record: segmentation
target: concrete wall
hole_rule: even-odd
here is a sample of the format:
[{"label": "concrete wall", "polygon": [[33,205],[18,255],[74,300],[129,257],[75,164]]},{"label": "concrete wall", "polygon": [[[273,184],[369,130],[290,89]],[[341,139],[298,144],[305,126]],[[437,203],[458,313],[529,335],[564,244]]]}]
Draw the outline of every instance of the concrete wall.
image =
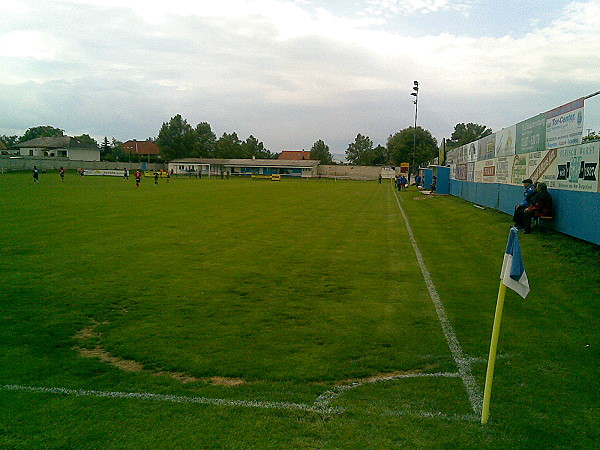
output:
[{"label": "concrete wall", "polygon": [[[554,217],[551,225],[555,230],[574,237],[600,245],[600,193],[573,191],[557,189],[549,189],[553,199]],[[523,200],[523,188],[519,186],[500,184],[468,182],[456,180],[450,180],[450,194],[464,199],[470,202],[498,210],[512,215],[515,206]]]},{"label": "concrete wall", "polygon": [[[116,162],[86,161],[74,161],[67,158],[55,157],[46,157],[24,156],[17,158],[11,158],[8,156],[0,156],[0,172],[15,171],[31,171],[34,165],[41,170],[58,170],[61,166],[67,170],[75,170],[79,168],[90,169],[116,169],[120,170],[124,168],[135,170],[142,167],[142,163]],[[166,169],[165,164],[144,163],[147,170],[155,170]]]},{"label": "concrete wall", "polygon": [[[382,168],[378,166],[362,166],[340,165],[319,165],[317,169],[317,175],[324,177],[346,177],[350,179],[365,180],[363,179],[372,180],[377,180],[381,172]],[[395,172],[399,174],[399,167]]]}]

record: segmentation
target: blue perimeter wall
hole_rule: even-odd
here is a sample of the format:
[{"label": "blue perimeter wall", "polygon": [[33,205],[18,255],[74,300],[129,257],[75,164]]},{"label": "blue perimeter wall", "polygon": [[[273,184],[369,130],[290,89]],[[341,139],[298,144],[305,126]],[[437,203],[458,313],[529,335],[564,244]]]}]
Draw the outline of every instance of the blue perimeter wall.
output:
[{"label": "blue perimeter wall", "polygon": [[[555,230],[574,237],[600,245],[600,193],[549,189],[553,199],[554,217],[551,225]],[[502,211],[512,216],[515,206],[522,201],[524,189],[520,186],[500,184],[470,182],[455,180],[449,180],[450,184],[449,191],[450,195],[459,197],[473,203]]]}]

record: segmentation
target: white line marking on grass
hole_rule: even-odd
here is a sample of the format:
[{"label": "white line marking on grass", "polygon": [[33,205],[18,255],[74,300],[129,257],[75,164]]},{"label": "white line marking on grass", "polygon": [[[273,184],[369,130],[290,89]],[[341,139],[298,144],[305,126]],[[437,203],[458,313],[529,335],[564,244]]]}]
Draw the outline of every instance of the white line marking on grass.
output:
[{"label": "white line marking on grass", "polygon": [[388,411],[384,414],[388,415],[400,417],[406,416],[410,416],[428,418],[440,418],[448,420],[465,421],[479,421],[480,417],[474,414],[447,414],[439,412],[413,411]]},{"label": "white line marking on grass", "polygon": [[435,307],[440,322],[450,350],[457,366],[474,412],[478,415],[481,413],[483,400],[481,392],[472,374],[470,361],[464,354],[451,324],[448,318],[440,298],[436,290],[435,285],[427,268],[413,233],[408,219],[395,191],[393,191],[400,211],[403,217],[409,237],[428,290]]},{"label": "white line marking on grass", "polygon": [[318,413],[323,414],[342,414],[346,408],[334,407],[321,407],[295,403],[273,402],[238,400],[233,400],[213,398],[182,396],[145,393],[119,392],[77,389],[55,388],[9,385],[0,386],[2,390],[31,392],[88,397],[121,398],[160,401],[165,402],[203,404],[225,406],[232,406],[252,408],[273,409],[293,410]]},{"label": "white line marking on grass", "polygon": [[[330,390],[325,392],[318,397],[313,405],[314,407],[321,408],[325,407],[333,400],[341,395],[346,391],[352,389],[357,388],[366,384],[369,384],[400,379],[414,378],[435,377],[444,377],[448,378],[455,377],[461,377],[461,373],[413,373],[411,374],[402,374],[355,382],[345,385],[336,386]],[[438,413],[430,413],[434,415]]]}]

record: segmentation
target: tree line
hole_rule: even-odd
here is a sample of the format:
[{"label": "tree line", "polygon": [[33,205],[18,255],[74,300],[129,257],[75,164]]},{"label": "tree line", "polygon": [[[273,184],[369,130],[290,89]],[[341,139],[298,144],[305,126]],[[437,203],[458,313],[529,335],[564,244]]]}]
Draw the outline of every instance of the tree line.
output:
[{"label": "tree line", "polygon": [[[218,139],[209,124],[204,121],[193,127],[178,113],[168,121],[163,123],[156,138],[147,138],[159,146],[161,158],[166,161],[184,158],[214,158],[231,159],[238,158],[275,159],[280,154],[269,151],[262,142],[252,135],[242,141],[235,132],[225,133]],[[358,133],[353,143],[349,143],[345,153],[348,163],[356,165],[397,165],[408,162],[416,167],[432,161],[438,154],[438,142],[429,131],[418,126],[415,128],[411,126],[389,136],[385,146],[379,145],[375,146],[370,137]],[[473,123],[459,123],[455,127],[451,137],[446,140],[446,148],[451,149],[478,139],[492,133],[491,129],[485,126]],[[110,142],[106,135],[101,145],[88,135],[73,136],[82,143],[101,149],[101,159],[109,161],[123,161],[128,157],[123,150],[122,143],[114,138]],[[39,137],[64,136],[64,130],[50,126],[39,126],[28,129],[23,136],[0,136],[0,140],[8,147]],[[310,149],[310,159],[318,160],[323,164],[334,164],[333,156],[328,145],[322,140],[317,140]]]}]

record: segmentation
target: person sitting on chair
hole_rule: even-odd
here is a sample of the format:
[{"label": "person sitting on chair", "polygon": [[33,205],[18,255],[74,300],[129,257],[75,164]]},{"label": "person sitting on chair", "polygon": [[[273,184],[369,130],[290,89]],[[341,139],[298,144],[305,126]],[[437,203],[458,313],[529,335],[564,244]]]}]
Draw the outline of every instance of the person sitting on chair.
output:
[{"label": "person sitting on chair", "polygon": [[514,224],[518,228],[524,228],[524,215],[525,209],[531,205],[531,200],[535,193],[535,188],[531,179],[526,179],[522,181],[525,189],[523,201],[519,204],[515,206],[515,211],[513,217]]},{"label": "person sitting on chair", "polygon": [[523,221],[524,229],[524,233],[531,233],[531,222],[533,218],[540,217],[552,217],[552,198],[547,189],[547,184],[540,182],[536,183],[535,192],[530,201],[531,205],[524,210],[524,216]]}]

